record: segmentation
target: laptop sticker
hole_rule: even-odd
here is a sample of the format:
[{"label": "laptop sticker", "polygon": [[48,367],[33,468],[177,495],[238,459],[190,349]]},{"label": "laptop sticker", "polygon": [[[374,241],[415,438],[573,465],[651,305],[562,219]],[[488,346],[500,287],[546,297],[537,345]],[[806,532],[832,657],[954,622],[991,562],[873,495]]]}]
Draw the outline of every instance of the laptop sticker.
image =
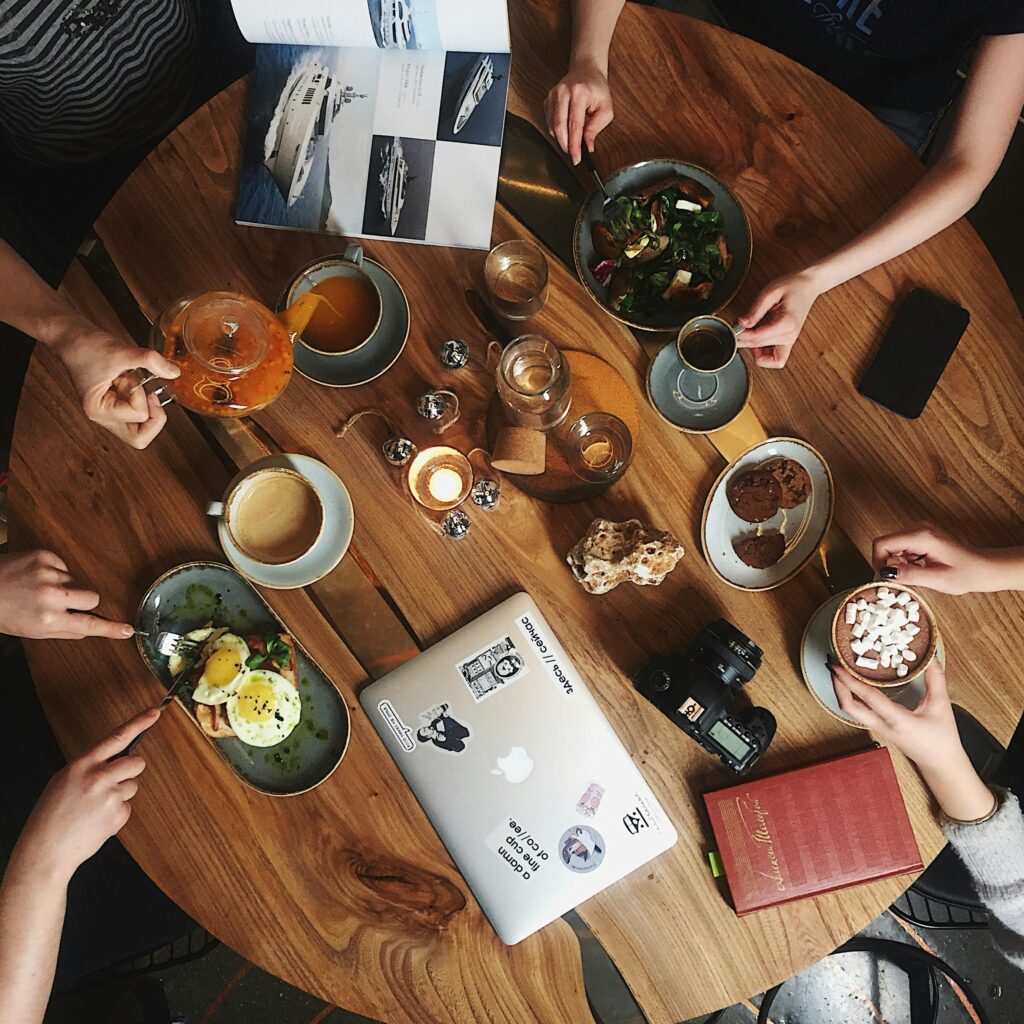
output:
[{"label": "laptop sticker", "polygon": [[524,881],[528,881],[535,877],[552,856],[522,823],[511,816],[506,816],[485,840],[485,845],[500,857],[509,870]]},{"label": "laptop sticker", "polygon": [[389,727],[403,749],[406,753],[413,752],[416,746],[412,739],[412,730],[402,721],[397,712],[389,700],[385,699],[378,702],[378,709],[382,717]]},{"label": "laptop sticker", "polygon": [[656,809],[645,796],[638,792],[634,792],[635,805],[622,816],[622,824],[627,834],[631,836],[637,836],[652,831],[660,834],[663,830],[661,816]]},{"label": "laptop sticker", "polygon": [[605,791],[603,787],[595,782],[591,782],[577,803],[576,806],[577,813],[585,817],[592,818],[596,814]]},{"label": "laptop sticker", "polygon": [[416,738],[420,744],[429,744],[446,753],[453,754],[461,754],[466,748],[466,741],[472,737],[471,729],[456,719],[448,713],[449,705],[442,703],[420,714],[420,719],[424,724],[416,731]]},{"label": "laptop sticker", "polygon": [[518,651],[511,637],[506,635],[483,648],[456,666],[476,702],[480,702],[525,675],[528,671],[524,658]]},{"label": "laptop sticker", "polygon": [[496,767],[491,769],[491,774],[497,776],[503,776],[509,783],[518,784],[526,780],[532,773],[535,763],[523,746],[512,746],[506,756],[499,756],[496,761]]},{"label": "laptop sticker", "polygon": [[558,844],[559,856],[565,866],[576,873],[588,873],[596,869],[603,862],[605,855],[605,842],[600,833],[591,826],[573,826],[564,832]]},{"label": "laptop sticker", "polygon": [[550,643],[540,628],[527,616],[523,616],[517,620],[517,624],[528,645],[532,645],[540,658],[546,673],[566,697],[572,696],[575,690],[572,680],[559,663],[554,652],[554,645]]}]

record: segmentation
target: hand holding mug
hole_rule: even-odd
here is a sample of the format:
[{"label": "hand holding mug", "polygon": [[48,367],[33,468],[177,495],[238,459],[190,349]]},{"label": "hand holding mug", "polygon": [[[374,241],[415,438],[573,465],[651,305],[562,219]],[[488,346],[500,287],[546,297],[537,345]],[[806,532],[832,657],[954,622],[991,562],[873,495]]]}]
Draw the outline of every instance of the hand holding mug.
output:
[{"label": "hand holding mug", "polygon": [[39,550],[23,554],[0,556],[0,631],[30,639],[80,639],[90,636],[124,639],[131,637],[134,632],[130,624],[110,621],[92,613],[101,600],[99,594],[78,584],[61,558],[51,551]]},{"label": "hand holding mug", "polygon": [[755,361],[759,367],[780,369],[784,367],[799,336],[811,307],[822,290],[809,270],[775,279],[762,290],[748,309],[738,320],[746,330],[737,343],[739,347],[753,350]]}]

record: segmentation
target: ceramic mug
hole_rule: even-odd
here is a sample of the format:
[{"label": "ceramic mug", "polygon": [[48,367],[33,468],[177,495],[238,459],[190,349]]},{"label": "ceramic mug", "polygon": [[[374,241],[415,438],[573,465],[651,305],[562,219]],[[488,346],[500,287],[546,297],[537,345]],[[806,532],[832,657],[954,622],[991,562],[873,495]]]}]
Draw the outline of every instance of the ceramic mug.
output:
[{"label": "ceramic mug", "polygon": [[684,324],[677,335],[676,348],[680,360],[689,371],[701,374],[719,374],[730,364],[737,354],[736,338],[746,329],[740,324],[732,325],[720,317],[713,315],[702,315],[694,318]]},{"label": "ceramic mug", "polygon": [[[378,285],[363,267],[364,255],[362,247],[354,243],[348,245],[343,255],[321,259],[316,265],[317,279],[306,287],[302,287],[310,278],[303,276],[298,277],[289,288],[285,304],[289,306],[318,286],[326,293],[324,297],[334,307],[327,312],[333,319],[346,321],[358,315],[361,329],[339,349],[320,348],[305,336],[300,336],[296,343],[321,356],[336,357],[349,355],[366,345],[379,328],[383,315],[383,299]],[[332,299],[330,279],[346,278],[366,286],[372,296],[373,305],[364,309],[355,309],[345,303],[358,302],[358,291],[335,292]]]},{"label": "ceramic mug", "polygon": [[230,540],[243,555],[265,565],[282,565],[296,561],[311,550],[323,532],[325,519],[323,502],[318,492],[306,478],[293,470],[281,467],[268,467],[242,477],[221,501],[209,502],[207,509],[208,515],[222,519]]}]

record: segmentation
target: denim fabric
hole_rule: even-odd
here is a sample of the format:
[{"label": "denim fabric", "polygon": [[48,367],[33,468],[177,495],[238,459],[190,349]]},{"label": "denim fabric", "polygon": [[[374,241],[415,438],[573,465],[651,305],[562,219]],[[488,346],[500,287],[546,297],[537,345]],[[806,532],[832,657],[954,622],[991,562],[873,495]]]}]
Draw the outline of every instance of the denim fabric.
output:
[{"label": "denim fabric", "polygon": [[934,111],[914,111],[890,107],[869,107],[870,112],[883,123],[917,155],[922,156],[935,133],[944,110]]}]

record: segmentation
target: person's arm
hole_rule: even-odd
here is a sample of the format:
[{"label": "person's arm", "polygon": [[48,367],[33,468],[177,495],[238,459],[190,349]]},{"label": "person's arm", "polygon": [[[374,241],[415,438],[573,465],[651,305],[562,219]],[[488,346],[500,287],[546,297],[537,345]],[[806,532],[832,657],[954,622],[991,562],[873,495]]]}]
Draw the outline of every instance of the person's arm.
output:
[{"label": "person's arm", "polygon": [[784,366],[813,303],[823,293],[919,245],[962,217],[975,204],[1001,164],[1024,104],[1024,34],[985,37],[979,45],[960,103],[951,137],[939,160],[901,200],[864,232],[823,259],[798,272],[778,278],[763,289],[739,321],[747,329],[738,340],[738,346],[754,349],[758,365],[776,369]]},{"label": "person's arm", "polygon": [[873,550],[873,565],[881,578],[896,581],[912,587],[923,587],[954,595],[978,592],[996,592],[1006,590],[1024,590],[1024,547],[990,548],[973,548],[946,531],[926,522],[921,522],[901,531],[875,539]]},{"label": "person's arm", "polygon": [[545,100],[545,112],[549,130],[563,151],[569,154],[574,166],[580,162],[582,145],[593,151],[595,138],[613,119],[612,100],[607,78],[609,50],[614,31],[625,0],[572,0],[572,40],[568,72],[551,90]]},{"label": "person's arm", "polygon": [[31,815],[11,855],[0,889],[0,1001],[5,1019],[25,1024],[42,1022],[53,980],[65,910],[68,884],[76,869],[126,824],[131,812],[130,801],[138,789],[137,779],[146,765],[140,756],[117,757],[132,740],[155,723],[160,713],[152,708],[128,722],[90,752],[72,762],[51,780]]},{"label": "person's arm", "polygon": [[28,553],[0,556],[0,633],[32,639],[82,639],[88,636],[101,636],[113,639],[128,639],[135,631],[128,623],[111,621],[92,613],[100,601],[99,593],[82,588],[71,574],[63,560],[52,551],[39,550]]},{"label": "person's arm", "polygon": [[965,864],[985,905],[1003,926],[993,932],[1004,954],[1020,966],[1024,966],[1024,821],[1017,798],[1005,791],[993,792],[977,774],[961,743],[948,693],[943,668],[934,661],[925,672],[926,694],[914,710],[898,705],[877,688],[861,682],[836,664],[829,664],[840,708],[884,741],[902,751],[917,767],[944,815],[943,827],[949,841]]},{"label": "person's arm", "polygon": [[9,245],[0,240],[0,320],[32,337],[58,354],[68,370],[87,417],[135,448],[145,448],[159,432],[167,418],[157,396],[148,393],[125,374],[140,367],[161,378],[172,379],[179,375],[179,368],[156,350],[140,348],[99,328],[76,310],[32,270]]}]

